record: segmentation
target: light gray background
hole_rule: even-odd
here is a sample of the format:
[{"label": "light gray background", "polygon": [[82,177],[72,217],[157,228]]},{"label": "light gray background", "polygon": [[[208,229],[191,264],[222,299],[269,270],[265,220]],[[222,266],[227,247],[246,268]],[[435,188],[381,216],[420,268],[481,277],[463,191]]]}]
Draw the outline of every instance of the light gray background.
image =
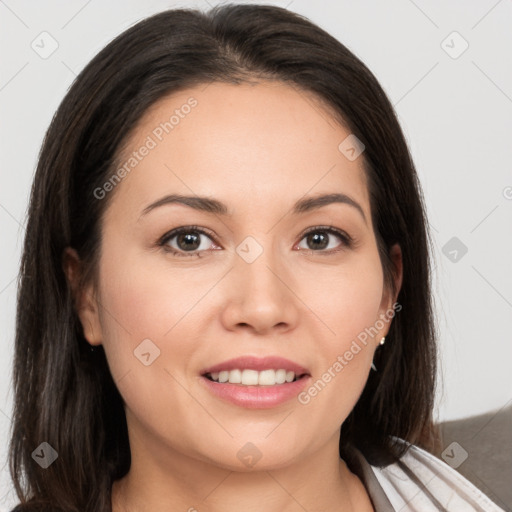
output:
[{"label": "light gray background", "polygon": [[[430,2],[417,0],[369,1],[283,0],[260,3],[275,4],[306,16],[344,43],[372,70],[395,106],[416,163],[425,195],[436,248],[434,285],[440,332],[440,387],[437,399],[437,418],[442,421],[493,411],[497,414],[512,403],[512,274],[510,270],[512,250],[512,2],[508,0]],[[116,0],[111,2],[66,0],[45,2],[0,0],[0,34],[2,49],[0,84],[1,131],[0,234],[2,241],[0,285],[0,511],[7,511],[16,502],[8,473],[6,456],[12,402],[11,373],[15,316],[16,280],[23,237],[27,201],[39,149],[49,122],[75,76],[97,52],[118,34],[144,17],[172,7],[196,7],[204,10],[218,2],[202,0],[191,2]],[[32,42],[50,49],[50,38],[39,35],[46,30],[58,44],[56,51],[45,60],[31,48]],[[468,248],[466,254],[446,243],[454,236]],[[466,40],[469,46],[460,56]]]}]

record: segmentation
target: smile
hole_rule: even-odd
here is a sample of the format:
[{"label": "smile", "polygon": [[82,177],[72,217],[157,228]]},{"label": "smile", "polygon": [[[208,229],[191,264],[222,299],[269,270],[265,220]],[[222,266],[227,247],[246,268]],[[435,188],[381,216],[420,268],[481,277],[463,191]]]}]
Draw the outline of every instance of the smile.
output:
[{"label": "smile", "polygon": [[204,376],[215,382],[235,384],[239,384],[245,386],[269,386],[280,385],[293,382],[301,378],[304,374],[297,376],[295,372],[284,369],[269,369],[261,371],[250,369],[234,369],[230,370],[224,370],[217,372],[208,373]]}]

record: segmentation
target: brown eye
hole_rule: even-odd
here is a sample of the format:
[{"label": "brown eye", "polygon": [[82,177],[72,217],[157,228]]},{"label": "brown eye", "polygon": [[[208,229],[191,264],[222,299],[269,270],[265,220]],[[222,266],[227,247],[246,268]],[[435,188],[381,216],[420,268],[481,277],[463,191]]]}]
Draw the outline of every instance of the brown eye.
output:
[{"label": "brown eye", "polygon": [[[341,245],[341,248],[351,246],[352,240],[350,236],[343,232],[333,227],[315,227],[310,230],[303,236],[302,240],[306,239],[306,247],[301,248],[314,252],[322,252],[327,254],[339,251]],[[332,245],[333,235],[341,241],[341,244],[335,245],[337,244]]]},{"label": "brown eye", "polygon": [[315,249],[324,249],[328,246],[329,240],[329,234],[320,231],[314,233],[308,234],[306,238],[311,247]]},{"label": "brown eye", "polygon": [[176,242],[179,249],[187,251],[192,250],[196,250],[200,245],[201,240],[200,239],[201,235],[196,232],[191,232],[189,233],[184,233],[176,235]]},{"label": "brown eye", "polygon": [[204,230],[194,226],[188,227],[180,227],[168,233],[162,238],[158,244],[173,255],[177,256],[194,257],[200,257],[202,252],[208,250],[209,244],[203,240],[206,239],[211,239],[211,236]]}]

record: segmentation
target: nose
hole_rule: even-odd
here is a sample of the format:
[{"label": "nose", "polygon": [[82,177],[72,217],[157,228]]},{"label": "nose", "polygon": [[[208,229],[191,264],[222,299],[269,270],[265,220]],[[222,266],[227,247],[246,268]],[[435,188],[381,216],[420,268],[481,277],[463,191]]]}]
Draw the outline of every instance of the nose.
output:
[{"label": "nose", "polygon": [[282,333],[295,328],[300,317],[302,304],[298,297],[294,277],[286,263],[277,252],[265,249],[254,261],[250,262],[242,256],[236,254],[234,260],[234,267],[231,271],[225,284],[227,290],[225,303],[222,313],[222,321],[227,330],[234,330],[243,328],[259,334],[270,334],[274,329]]}]

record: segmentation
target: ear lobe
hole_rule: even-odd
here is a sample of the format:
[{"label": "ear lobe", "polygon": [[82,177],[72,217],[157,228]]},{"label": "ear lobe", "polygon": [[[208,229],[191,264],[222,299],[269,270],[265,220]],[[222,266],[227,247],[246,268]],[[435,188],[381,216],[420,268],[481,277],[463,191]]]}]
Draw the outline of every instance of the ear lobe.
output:
[{"label": "ear lobe", "polygon": [[80,259],[75,249],[68,247],[64,250],[62,257],[62,263],[63,269],[70,287],[72,291],[74,307],[80,319],[85,337],[91,345],[97,345],[101,344],[101,333],[97,302],[94,298],[94,292],[92,284],[87,286],[85,289],[80,289],[80,280],[82,268]]}]

